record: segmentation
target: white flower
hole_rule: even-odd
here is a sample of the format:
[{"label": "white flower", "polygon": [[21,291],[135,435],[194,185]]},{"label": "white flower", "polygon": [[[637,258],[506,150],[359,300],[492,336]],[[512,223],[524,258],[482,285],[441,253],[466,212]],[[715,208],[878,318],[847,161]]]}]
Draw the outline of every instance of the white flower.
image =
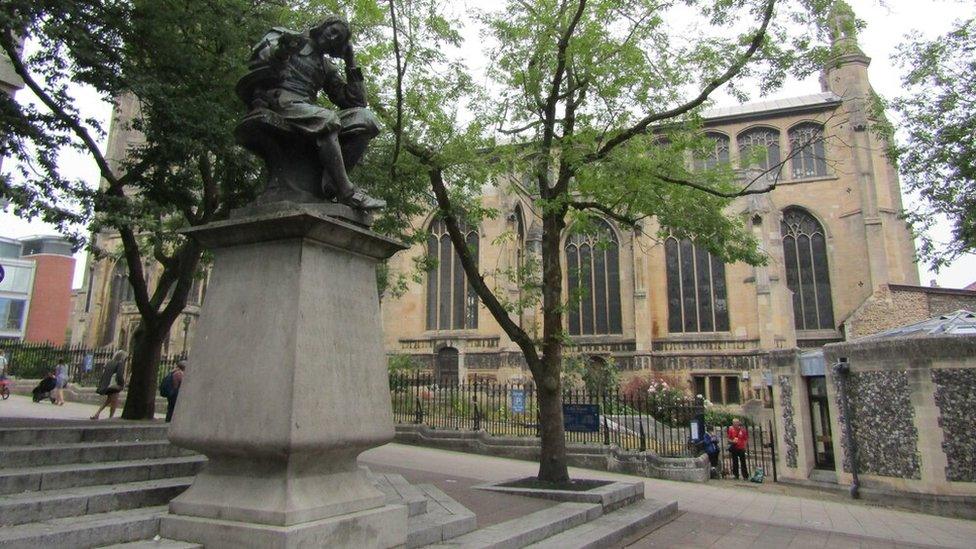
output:
[{"label": "white flower", "polygon": [[650,393],[652,393],[656,392],[656,388],[654,386],[650,386],[648,389],[649,394]]}]

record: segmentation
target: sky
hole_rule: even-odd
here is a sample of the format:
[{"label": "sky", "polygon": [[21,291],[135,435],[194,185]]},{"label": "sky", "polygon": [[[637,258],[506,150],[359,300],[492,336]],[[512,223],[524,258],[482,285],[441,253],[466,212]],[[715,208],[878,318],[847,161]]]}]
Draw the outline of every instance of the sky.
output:
[{"label": "sky", "polygon": [[[945,33],[955,20],[976,16],[976,4],[970,0],[848,0],[858,17],[867,22],[867,26],[859,35],[860,47],[873,60],[869,69],[870,79],[876,91],[889,99],[900,92],[901,71],[890,58],[907,33],[916,31],[929,38]],[[927,286],[933,279],[942,287],[959,288],[976,281],[976,255],[967,255],[941,270],[938,274],[932,273],[924,266],[920,266],[920,281]],[[54,228],[38,220],[28,221],[18,218],[10,210],[0,212],[0,236],[17,238],[30,235],[55,233]],[[93,186],[98,185],[98,170],[91,158],[73,151],[65,151],[61,160],[63,169]],[[111,113],[111,106],[101,100],[92,90],[79,87],[74,90],[76,102],[82,114],[99,119],[105,128]],[[801,82],[789,82],[767,99],[818,93],[820,89],[815,77]],[[80,252],[76,256],[77,261],[74,286],[81,287],[86,253]],[[938,240],[948,240],[950,226],[944,221],[936,227],[933,236]],[[464,49],[467,52],[479,52],[478,35],[472,32]],[[30,91],[20,91],[17,97],[20,102],[32,101]],[[918,202],[916,197],[905,196],[905,207],[910,208]],[[469,53],[469,66],[478,67],[477,53]],[[728,99],[721,101],[716,106],[726,106],[735,103]],[[2,169],[9,173],[11,161],[7,160]],[[891,115],[897,128],[897,116]],[[760,101],[768,98],[753,98]]]}]

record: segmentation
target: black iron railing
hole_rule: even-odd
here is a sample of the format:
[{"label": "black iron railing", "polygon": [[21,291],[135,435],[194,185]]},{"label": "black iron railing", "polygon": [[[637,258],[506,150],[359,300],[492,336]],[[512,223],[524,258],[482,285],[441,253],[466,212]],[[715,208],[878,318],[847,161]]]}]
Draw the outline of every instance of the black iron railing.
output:
[{"label": "black iron railing", "polygon": [[[7,374],[22,378],[37,379],[54,370],[56,365],[63,360],[68,368],[69,382],[89,386],[96,386],[103,365],[111,359],[116,349],[93,348],[80,345],[57,345],[9,340],[0,340],[0,353],[4,353],[8,360]],[[178,355],[162,357],[157,373],[157,383],[171,370],[182,357]]]}]

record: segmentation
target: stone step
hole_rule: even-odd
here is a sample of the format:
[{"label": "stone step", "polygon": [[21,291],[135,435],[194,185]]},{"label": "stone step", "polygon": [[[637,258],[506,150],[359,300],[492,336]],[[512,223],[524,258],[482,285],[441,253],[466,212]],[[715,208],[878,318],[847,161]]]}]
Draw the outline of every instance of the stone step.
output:
[{"label": "stone step", "polygon": [[441,490],[430,484],[420,484],[415,487],[422,492],[426,500],[426,512],[408,518],[407,548],[414,548],[449,540],[473,531],[477,526],[475,514],[448,496]]},{"label": "stone step", "polygon": [[[441,544],[433,544],[429,546],[438,548],[499,549],[509,549],[520,548],[545,539],[581,525],[602,515],[603,510],[601,504],[581,503],[561,503],[552,507],[538,511],[522,517],[479,529]],[[565,547],[575,547],[574,543]]]},{"label": "stone step", "polygon": [[167,440],[65,443],[45,445],[33,445],[11,446],[0,448],[0,469],[17,468],[35,466],[80,463],[89,463],[185,456],[195,455],[194,453],[170,444]]},{"label": "stone step", "polygon": [[583,549],[596,549],[610,546],[641,530],[661,527],[677,515],[677,502],[665,503],[653,500],[643,500],[586,523],[528,546],[535,549],[562,549],[568,547]]},{"label": "stone step", "polygon": [[92,422],[77,426],[41,427],[6,428],[0,429],[0,447],[34,445],[68,444],[86,442],[131,441],[166,440],[168,427],[166,423],[144,422],[109,422],[100,423]]},{"label": "stone step", "polygon": [[166,507],[162,506],[56,519],[0,528],[0,549],[36,549],[40,547],[92,548],[144,539],[152,539],[158,532],[160,516],[166,512]]},{"label": "stone step", "polygon": [[386,504],[401,504],[406,506],[408,510],[408,517],[418,516],[427,512],[427,499],[423,491],[407,482],[402,475],[390,473],[374,474],[368,474],[377,487],[386,497]]},{"label": "stone step", "polygon": [[161,538],[157,535],[156,538],[149,540],[144,540],[104,546],[100,549],[198,549],[203,547],[203,545],[192,543]]},{"label": "stone step", "polygon": [[57,490],[34,492],[28,492],[0,497],[0,526],[4,527],[59,518],[154,506],[165,505],[172,499],[184,491],[192,482],[193,477],[181,477],[111,485],[104,485]]},{"label": "stone step", "polygon": [[87,486],[104,485],[178,477],[194,476],[206,462],[205,456],[189,456],[83,464],[68,464],[6,469],[0,470],[0,494],[12,494],[29,491],[55,490]]}]

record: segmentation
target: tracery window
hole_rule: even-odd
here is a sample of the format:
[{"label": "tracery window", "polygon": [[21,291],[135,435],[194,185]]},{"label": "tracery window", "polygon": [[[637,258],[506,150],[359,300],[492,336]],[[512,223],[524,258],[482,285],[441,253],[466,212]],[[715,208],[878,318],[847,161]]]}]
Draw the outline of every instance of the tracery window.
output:
[{"label": "tracery window", "polygon": [[668,324],[670,333],[695,332],[721,332],[729,330],[729,321],[727,291],[724,262],[710,254],[705,248],[694,244],[687,238],[680,240],[672,236],[666,238],[665,245],[668,301]]},{"label": "tracery window", "polygon": [[823,176],[827,175],[827,164],[825,155],[824,134],[823,126],[815,123],[802,123],[789,130],[789,138],[791,150],[791,165],[792,177],[796,179]]},{"label": "tracery window", "polygon": [[[478,297],[467,280],[459,258],[452,245],[445,223],[441,220],[436,220],[431,223],[427,246],[429,257],[433,260],[431,268],[427,274],[427,330],[472,329],[477,328],[478,318]],[[477,229],[461,225],[460,229],[477,265],[479,251],[479,237]]]},{"label": "tracery window", "polygon": [[835,329],[834,323],[825,234],[822,225],[809,213],[799,208],[792,207],[784,210],[781,230],[783,238],[784,256],[788,288],[793,292],[793,304],[796,330]]},{"label": "tracery window", "polygon": [[113,342],[117,325],[117,320],[121,309],[122,303],[134,301],[134,290],[129,282],[126,262],[120,258],[115,264],[110,276],[108,302],[105,312],[106,316],[101,337],[100,345],[107,345]]},{"label": "tracery window", "polygon": [[711,132],[706,134],[706,138],[712,141],[714,147],[708,149],[703,156],[694,158],[694,168],[699,171],[703,170],[712,169],[721,164],[725,164],[729,163],[730,140],[726,135],[719,133],[713,133]]},{"label": "tracery window", "polygon": [[571,302],[567,312],[569,335],[622,334],[620,297],[619,244],[613,230],[605,221],[596,220],[597,229],[593,234],[572,233],[568,236],[564,248],[567,263],[568,289]]},{"label": "tracery window", "polygon": [[737,139],[740,161],[743,167],[757,166],[765,170],[775,169],[779,164],[781,158],[779,140],[780,135],[778,131],[772,128],[758,127],[746,131],[740,134]]}]

